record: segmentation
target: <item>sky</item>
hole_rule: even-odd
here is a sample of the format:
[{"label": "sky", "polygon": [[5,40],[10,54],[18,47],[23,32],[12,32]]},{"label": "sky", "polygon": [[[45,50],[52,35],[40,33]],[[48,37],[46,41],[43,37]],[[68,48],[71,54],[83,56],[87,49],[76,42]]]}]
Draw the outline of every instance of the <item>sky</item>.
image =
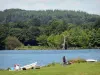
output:
[{"label": "sky", "polygon": [[78,10],[87,12],[93,14],[99,14],[100,16],[100,0],[0,0],[0,10],[2,11],[6,9],[14,8],[18,8],[28,10],[40,10],[53,9],[54,11],[54,9],[69,10],[76,10],[77,11]]}]

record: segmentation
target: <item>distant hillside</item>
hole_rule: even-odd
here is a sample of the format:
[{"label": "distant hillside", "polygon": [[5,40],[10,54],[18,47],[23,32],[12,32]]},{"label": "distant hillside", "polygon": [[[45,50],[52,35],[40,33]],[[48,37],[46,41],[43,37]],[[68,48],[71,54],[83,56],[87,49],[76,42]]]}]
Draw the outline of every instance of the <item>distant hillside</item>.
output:
[{"label": "distant hillside", "polygon": [[[3,11],[0,11],[0,49],[14,49],[21,46],[21,47],[25,47],[23,45],[27,46],[28,44],[28,47],[33,46],[42,46],[47,48],[60,49],[65,48],[63,49],[74,48],[99,48],[100,46],[100,17],[99,15],[89,14],[85,12],[80,11],[64,10],[40,10],[38,11],[34,10],[30,10],[12,9],[7,9]],[[65,37],[65,41],[64,39]]]},{"label": "distant hillside", "polygon": [[61,19],[65,21],[67,23],[81,24],[91,22],[95,22],[98,17],[99,19],[100,16],[96,15],[89,14],[85,12],[79,11],[64,10],[45,10],[47,11],[43,10],[38,11],[32,10],[28,11],[30,10],[13,9],[7,9],[3,11],[0,11],[0,23],[4,23],[15,22],[23,21],[24,22],[28,22],[32,20],[33,22],[36,21],[40,22],[40,25],[48,24],[51,20],[56,19]]}]

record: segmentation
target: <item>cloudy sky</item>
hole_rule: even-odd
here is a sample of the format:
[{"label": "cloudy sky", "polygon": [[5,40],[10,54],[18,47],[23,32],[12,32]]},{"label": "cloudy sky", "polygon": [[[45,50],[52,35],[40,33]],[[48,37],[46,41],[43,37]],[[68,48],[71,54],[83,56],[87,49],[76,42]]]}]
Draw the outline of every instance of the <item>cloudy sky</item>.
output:
[{"label": "cloudy sky", "polygon": [[89,13],[95,14],[99,14],[100,16],[100,0],[0,0],[0,10],[3,10],[11,8],[17,8],[29,10],[42,10],[51,9],[55,9],[70,10],[78,10],[85,11]]}]

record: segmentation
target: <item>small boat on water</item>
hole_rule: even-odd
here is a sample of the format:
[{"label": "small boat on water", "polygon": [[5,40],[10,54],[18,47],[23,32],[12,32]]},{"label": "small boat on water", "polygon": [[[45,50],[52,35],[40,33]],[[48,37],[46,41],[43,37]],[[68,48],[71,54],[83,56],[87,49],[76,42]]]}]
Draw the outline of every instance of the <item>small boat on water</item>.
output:
[{"label": "small boat on water", "polygon": [[85,61],[90,62],[97,62],[97,60],[93,59],[88,59]]}]

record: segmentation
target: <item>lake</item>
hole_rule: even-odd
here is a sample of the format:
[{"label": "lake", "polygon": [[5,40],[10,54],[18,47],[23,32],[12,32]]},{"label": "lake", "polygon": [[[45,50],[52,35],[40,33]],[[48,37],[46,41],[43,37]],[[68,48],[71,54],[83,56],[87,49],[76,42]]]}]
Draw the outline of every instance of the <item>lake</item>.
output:
[{"label": "lake", "polygon": [[0,68],[5,69],[7,69],[9,67],[13,67],[15,63],[16,64],[20,64],[22,66],[33,63],[33,62],[37,62],[39,66],[40,64],[40,66],[47,65],[48,63],[57,62],[62,63],[62,57],[65,56],[66,56],[66,59],[69,60],[74,58],[78,58],[79,56],[79,58],[90,59],[95,59],[99,61],[100,61],[100,49],[89,49],[85,50],[4,50],[0,51]]}]

